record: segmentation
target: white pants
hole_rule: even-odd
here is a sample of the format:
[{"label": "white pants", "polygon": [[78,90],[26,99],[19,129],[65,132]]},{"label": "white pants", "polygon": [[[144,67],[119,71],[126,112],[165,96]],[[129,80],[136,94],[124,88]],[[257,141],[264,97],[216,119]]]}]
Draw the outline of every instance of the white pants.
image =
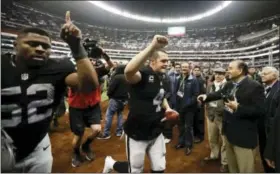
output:
[{"label": "white pants", "polygon": [[47,134],[38,144],[37,146],[32,153],[27,156],[27,157],[16,163],[14,171],[16,173],[51,173],[52,169],[53,158],[52,156],[51,149],[51,145],[49,135]]},{"label": "white pants", "polygon": [[127,170],[131,173],[139,173],[143,172],[145,156],[146,152],[148,156],[151,164],[151,169],[154,171],[164,171],[166,167],[166,161],[165,157],[166,151],[166,145],[164,141],[164,137],[161,133],[159,136],[152,140],[146,141],[137,141],[127,136],[126,137],[126,151],[129,164],[129,170]]}]

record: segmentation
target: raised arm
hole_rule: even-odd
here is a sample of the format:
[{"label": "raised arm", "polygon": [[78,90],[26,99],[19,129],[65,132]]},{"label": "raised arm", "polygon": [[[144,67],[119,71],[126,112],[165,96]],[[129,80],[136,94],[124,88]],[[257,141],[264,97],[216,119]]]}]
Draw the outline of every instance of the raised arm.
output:
[{"label": "raised arm", "polygon": [[168,43],[167,38],[163,36],[157,35],[155,35],[151,44],[142,51],[132,58],[132,59],[127,65],[125,69],[125,75],[126,79],[130,84],[134,84],[138,83],[141,79],[141,75],[139,71],[140,67],[144,64],[151,55],[152,53],[158,49],[165,47]]},{"label": "raised arm", "polygon": [[69,46],[71,50],[73,57],[76,61],[77,71],[77,73],[73,73],[68,75],[65,79],[65,82],[69,87],[76,88],[81,91],[88,92],[92,91],[92,90],[98,86],[99,86],[98,77],[96,72],[93,66],[87,56],[87,54],[82,44],[82,36],[81,31],[78,27],[73,24],[70,18],[70,13],[68,10],[66,13],[65,19],[65,23],[63,26],[61,30],[61,37]]}]

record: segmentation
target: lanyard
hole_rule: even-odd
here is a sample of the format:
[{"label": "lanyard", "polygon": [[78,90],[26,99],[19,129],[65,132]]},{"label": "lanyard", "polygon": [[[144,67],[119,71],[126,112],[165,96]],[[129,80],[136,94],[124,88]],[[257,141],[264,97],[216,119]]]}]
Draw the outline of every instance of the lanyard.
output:
[{"label": "lanyard", "polygon": [[185,81],[186,77],[183,77],[180,83],[180,88],[179,89],[183,91],[184,91],[185,83]]}]

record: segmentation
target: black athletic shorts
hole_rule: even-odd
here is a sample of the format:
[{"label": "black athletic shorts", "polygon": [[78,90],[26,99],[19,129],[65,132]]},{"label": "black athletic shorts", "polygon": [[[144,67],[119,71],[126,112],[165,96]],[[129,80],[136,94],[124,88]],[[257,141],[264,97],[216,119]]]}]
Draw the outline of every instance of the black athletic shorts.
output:
[{"label": "black athletic shorts", "polygon": [[75,135],[79,136],[83,135],[85,127],[90,127],[90,125],[95,124],[100,124],[101,114],[101,109],[99,103],[95,105],[95,106],[84,109],[80,109],[71,107],[69,107],[69,112],[70,126],[71,130]]}]

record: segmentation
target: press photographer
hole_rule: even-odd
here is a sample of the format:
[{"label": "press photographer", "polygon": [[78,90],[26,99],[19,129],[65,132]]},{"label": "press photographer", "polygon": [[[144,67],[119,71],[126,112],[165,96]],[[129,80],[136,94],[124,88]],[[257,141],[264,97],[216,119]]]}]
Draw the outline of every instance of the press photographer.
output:
[{"label": "press photographer", "polygon": [[[97,41],[90,39],[86,39],[83,44],[84,47],[87,52],[90,59],[92,63],[95,68],[98,75],[99,85],[96,89],[87,94],[83,93],[71,88],[68,93],[69,113],[71,131],[73,132],[74,138],[72,143],[73,147],[72,164],[73,167],[79,167],[83,160],[80,150],[80,146],[82,151],[85,155],[88,161],[94,160],[95,155],[94,154],[90,147],[90,145],[95,138],[100,133],[101,129],[101,123],[100,125],[101,117],[101,110],[100,106],[101,96],[101,82],[102,77],[108,74],[113,66],[113,64],[109,56],[105,53],[103,49],[97,46]],[[82,145],[82,140],[84,133],[85,127],[89,127],[92,129],[92,133],[88,137]],[[101,57],[105,60],[107,64],[106,65],[102,62]]]},{"label": "press photographer", "polygon": [[[86,40],[85,38],[83,45],[85,48],[88,54],[88,56],[96,69],[96,70],[98,74],[99,80],[104,76],[108,74],[109,73],[111,68],[113,68],[114,65],[107,53],[99,46],[97,41],[89,38],[87,38]],[[102,62],[101,58],[103,58],[106,62],[107,63],[106,65]]]}]

